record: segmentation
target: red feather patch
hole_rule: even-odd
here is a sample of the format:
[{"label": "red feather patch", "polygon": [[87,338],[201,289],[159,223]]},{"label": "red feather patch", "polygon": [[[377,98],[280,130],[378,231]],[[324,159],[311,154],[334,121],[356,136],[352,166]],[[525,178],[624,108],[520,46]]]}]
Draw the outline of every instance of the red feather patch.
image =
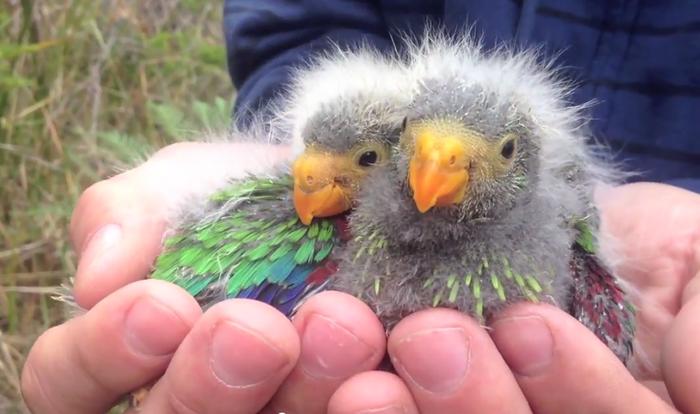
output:
[{"label": "red feather patch", "polygon": [[338,268],[338,263],[333,260],[328,260],[324,262],[324,265],[319,267],[310,273],[307,278],[308,284],[321,284],[327,280],[331,276],[337,272]]}]

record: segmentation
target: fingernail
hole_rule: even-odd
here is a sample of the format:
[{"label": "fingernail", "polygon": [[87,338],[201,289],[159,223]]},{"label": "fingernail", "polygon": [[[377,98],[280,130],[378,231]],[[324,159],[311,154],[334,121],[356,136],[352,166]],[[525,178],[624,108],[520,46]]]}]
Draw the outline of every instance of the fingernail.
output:
[{"label": "fingernail", "polygon": [[349,330],[340,325],[331,319],[317,314],[311,314],[307,319],[303,333],[300,360],[302,369],[311,376],[318,378],[329,378],[333,379],[346,378],[353,374],[373,367],[365,366],[377,350],[370,346]]},{"label": "fingernail", "polygon": [[173,353],[189,330],[189,325],[171,308],[153,298],[147,297],[138,300],[134,303],[127,313],[125,320],[126,333],[125,338],[130,347],[135,351],[142,354],[153,356],[161,356]]},{"label": "fingernail", "polygon": [[228,386],[238,388],[248,388],[264,382],[276,374],[284,367],[290,363],[289,357],[260,334],[231,321],[221,322],[215,327],[210,352],[210,366],[216,378]]},{"label": "fingernail", "polygon": [[461,328],[440,328],[416,332],[400,341],[392,358],[394,365],[405,373],[414,384],[427,391],[438,394],[446,394],[456,389],[463,381],[468,371],[470,359],[470,343],[465,331]]},{"label": "fingernail", "polygon": [[97,231],[87,240],[82,249],[81,256],[91,256],[93,259],[103,254],[117,244],[120,240],[122,236],[122,230],[120,225],[114,224],[109,224],[102,227]]},{"label": "fingernail", "polygon": [[374,409],[368,409],[357,412],[356,414],[406,414],[407,411],[402,407],[392,405],[392,406],[383,407]]},{"label": "fingernail", "polygon": [[503,318],[493,323],[491,335],[493,340],[506,362],[516,374],[524,376],[535,376],[546,370],[552,360],[553,348],[553,337],[550,329],[544,319],[536,315]]}]

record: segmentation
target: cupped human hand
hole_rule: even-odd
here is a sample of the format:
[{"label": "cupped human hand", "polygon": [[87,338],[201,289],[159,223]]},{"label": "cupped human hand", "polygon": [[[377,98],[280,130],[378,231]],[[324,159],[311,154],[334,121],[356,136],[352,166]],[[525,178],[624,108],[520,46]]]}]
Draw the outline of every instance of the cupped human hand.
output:
[{"label": "cupped human hand", "polygon": [[127,285],[108,295],[86,313],[47,331],[34,344],[23,369],[22,390],[28,406],[33,413],[104,413],[125,395],[143,386],[154,383],[138,411],[148,413],[324,413],[330,396],[345,380],[355,374],[376,368],[385,352],[385,335],[380,323],[368,307],[356,299],[341,293],[324,291],[303,305],[293,323],[269,305],[254,300],[236,299],[220,302],[203,314],[194,299],[183,290],[171,284],[156,280],[141,280]]},{"label": "cupped human hand", "polygon": [[375,368],[384,354],[386,341],[382,326],[367,306],[357,300],[339,293],[323,293],[304,304],[293,322],[263,303],[244,300],[224,301],[203,314],[192,297],[178,287],[156,280],[144,280],[159,249],[172,207],[186,199],[208,193],[226,178],[261,170],[290,156],[289,148],[249,143],[231,144],[183,143],[164,148],[142,166],[90,187],[81,197],[72,220],[71,235],[80,259],[75,284],[75,298],[87,312],[43,333],[31,349],[22,372],[22,391],[28,407],[35,413],[102,413],[131,391],[156,382],[143,404],[143,412],[281,412],[324,413],[329,397],[342,382],[353,374]]},{"label": "cupped human hand", "polygon": [[80,256],[75,281],[74,292],[77,303],[87,310],[110,293],[131,282],[145,278],[155,258],[159,254],[167,221],[174,208],[184,202],[205,196],[229,178],[242,176],[247,172],[260,172],[291,156],[291,151],[288,147],[248,143],[206,143],[184,142],[165,147],[140,166],[111,178],[92,185],[81,195],[73,214],[70,230],[73,246]]},{"label": "cupped human hand", "polygon": [[402,320],[392,332],[388,341],[388,351],[398,374],[379,372],[361,373],[342,384],[330,400],[328,413],[335,414],[368,413],[444,414],[478,412],[498,414],[533,413],[542,414],[575,413],[656,414],[677,412],[658,396],[636,380],[616,357],[596,336],[568,314],[550,305],[522,303],[512,306],[497,316],[486,330],[471,318],[454,310],[432,309],[418,312]]},{"label": "cupped human hand", "polygon": [[[329,413],[338,414],[361,412],[370,400],[380,413],[450,413],[473,412],[506,413],[633,413],[700,412],[696,386],[700,381],[700,363],[695,353],[700,347],[700,214],[700,195],[662,184],[638,183],[600,191],[597,201],[602,213],[601,249],[623,278],[637,308],[638,326],[631,372],[588,330],[564,312],[549,305],[521,303],[508,308],[491,321],[489,330],[484,330],[471,319],[456,312],[442,309],[424,310],[404,319],[390,335],[387,347],[399,375],[366,372],[350,379],[330,398]],[[382,390],[384,397],[377,396],[369,390]]]},{"label": "cupped human hand", "polygon": [[700,319],[700,195],[677,187],[653,183],[635,183],[601,191],[596,198],[603,214],[601,248],[610,259],[619,275],[627,282],[631,297],[637,308],[637,330],[634,359],[631,368],[636,377],[663,395],[666,388],[677,407],[684,412],[700,412],[695,386],[700,380],[700,363],[695,355],[700,346],[700,328],[696,321]]},{"label": "cupped human hand", "polygon": [[[673,408],[636,380],[593,335],[564,312],[547,305],[519,304],[499,314],[488,332],[467,316],[441,308],[416,313],[397,325],[386,342],[380,323],[367,307],[352,297],[334,292],[322,293],[306,303],[293,323],[263,303],[241,300],[225,301],[202,315],[195,302],[181,289],[156,280],[142,281],[158,251],[171,204],[215,184],[212,177],[229,174],[236,158],[234,148],[199,146],[225,144],[183,144],[166,150],[141,167],[94,186],[81,199],[73,221],[72,234],[76,248],[81,252],[75,297],[89,312],[45,333],[33,347],[23,371],[23,393],[33,412],[102,412],[127,392],[157,380],[142,409],[146,412],[231,412],[233,406],[241,413],[419,413],[484,412],[525,413],[574,412],[653,413],[674,412]],[[665,382],[676,406],[689,413],[700,410],[692,394],[700,372],[692,354],[700,341],[700,333],[693,322],[700,313],[697,297],[698,249],[698,195],[647,183],[618,187],[601,199],[604,230],[615,236],[621,274],[636,288],[640,313],[639,348],[644,350],[645,376]],[[398,373],[372,372],[387,348]],[[285,148],[261,148],[263,154],[281,159],[287,156]]]}]

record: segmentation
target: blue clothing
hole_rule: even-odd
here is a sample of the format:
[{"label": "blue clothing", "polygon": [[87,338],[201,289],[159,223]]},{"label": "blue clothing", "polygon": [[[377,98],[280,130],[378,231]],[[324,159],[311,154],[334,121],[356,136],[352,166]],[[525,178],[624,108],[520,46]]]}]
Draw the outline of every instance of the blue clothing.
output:
[{"label": "blue clothing", "polygon": [[629,169],[640,172],[638,179],[676,183],[700,192],[700,0],[653,1],[649,0],[373,0],[225,0],[224,24],[230,74],[238,91],[237,110],[258,108],[273,96],[288,79],[290,67],[306,60],[309,55],[333,42],[344,45],[367,41],[382,49],[393,49],[402,32],[419,35],[427,21],[438,22],[456,32],[471,24],[489,48],[503,42],[543,48],[546,53],[559,56],[557,60],[580,86],[573,98],[577,104],[595,99],[592,128],[597,137],[608,144]]}]

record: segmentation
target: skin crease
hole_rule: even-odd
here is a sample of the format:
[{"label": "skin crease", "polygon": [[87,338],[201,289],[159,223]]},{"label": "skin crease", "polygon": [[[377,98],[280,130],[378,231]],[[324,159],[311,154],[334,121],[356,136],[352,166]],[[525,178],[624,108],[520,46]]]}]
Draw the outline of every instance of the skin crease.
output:
[{"label": "skin crease", "polygon": [[[160,246],[168,206],[195,184],[238,166],[256,169],[240,146],[280,160],[290,156],[287,149],[254,144],[186,144],[168,147],[142,166],[97,184],[83,194],[74,214],[70,232],[81,258],[76,283],[77,300],[90,311],[44,333],[31,350],[23,370],[22,391],[33,413],[101,412],[122,394],[161,377],[147,403],[152,412],[224,412],[237,405],[243,413],[273,413],[292,407],[287,413],[402,413],[461,412],[496,407],[492,412],[575,412],[560,404],[579,407],[580,412],[644,413],[674,412],[632,378],[600,342],[564,313],[543,305],[523,304],[508,308],[488,332],[454,311],[436,309],[419,312],[401,321],[386,342],[376,318],[367,307],[348,296],[329,291],[303,307],[293,325],[265,304],[239,300],[226,301],[203,315],[183,291],[156,281],[142,281]],[[627,185],[601,192],[597,200],[603,211],[603,231],[614,236],[616,252],[626,258],[619,262],[619,272],[635,289],[640,318],[639,341],[645,357],[636,356],[638,374],[650,388],[664,390],[664,382],[677,408],[687,413],[700,412],[695,390],[700,373],[700,364],[691,363],[700,344],[700,331],[694,327],[700,311],[700,195],[663,185],[646,183]],[[406,370],[400,369],[398,375],[368,371],[376,367],[387,346],[392,359],[403,357],[402,345],[431,332],[455,332],[469,339],[470,366],[465,380],[456,384],[457,394],[436,395],[420,388]],[[554,347],[551,364],[525,376],[516,371],[501,331],[508,332],[508,320],[539,320],[549,327]],[[241,388],[239,378],[207,370],[210,335],[221,321],[234,330],[228,340],[245,340],[250,344],[275,342],[270,355],[261,350],[237,360],[234,355],[226,361],[242,372],[256,371],[255,367],[273,367],[271,375]],[[475,405],[478,386],[468,378],[489,372],[489,386],[497,398]],[[514,401],[517,406],[499,407],[498,400]],[[254,318],[238,319],[243,306]],[[152,310],[132,320],[135,310]],[[371,398],[379,388],[387,398]],[[591,394],[599,397],[595,406],[589,406]],[[125,335],[124,325],[138,328]],[[408,352],[420,364],[420,353]],[[197,375],[202,381],[182,381]],[[227,388],[225,380],[239,385]],[[400,360],[403,367],[411,361]]]}]

